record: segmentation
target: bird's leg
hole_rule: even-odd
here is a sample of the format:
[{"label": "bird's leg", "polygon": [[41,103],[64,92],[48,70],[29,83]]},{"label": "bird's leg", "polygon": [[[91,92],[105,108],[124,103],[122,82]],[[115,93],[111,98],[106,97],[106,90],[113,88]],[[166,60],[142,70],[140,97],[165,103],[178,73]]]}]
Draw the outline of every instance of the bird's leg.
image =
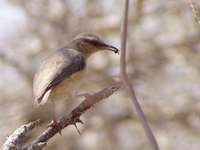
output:
[{"label": "bird's leg", "polygon": [[60,135],[62,135],[61,132],[62,128],[61,127],[57,121],[57,119],[55,109],[55,102],[52,100],[51,99],[52,104],[53,118],[52,116],[53,119],[51,123],[47,125],[49,126],[47,127],[57,128]]}]

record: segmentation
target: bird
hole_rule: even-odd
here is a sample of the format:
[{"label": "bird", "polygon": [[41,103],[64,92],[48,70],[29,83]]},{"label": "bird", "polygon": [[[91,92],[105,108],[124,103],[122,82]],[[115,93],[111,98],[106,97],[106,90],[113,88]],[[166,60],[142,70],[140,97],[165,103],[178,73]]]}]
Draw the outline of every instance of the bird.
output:
[{"label": "bird", "polygon": [[[86,68],[87,64],[87,61],[90,56],[96,52],[106,50],[111,51],[115,53],[119,53],[119,49],[103,41],[98,35],[91,33],[81,33],[74,38],[65,46],[53,52],[44,59],[41,63],[38,69],[35,74],[33,81],[33,89],[34,101],[35,105],[39,106],[44,105],[50,100],[54,105],[54,101],[66,99],[70,96],[80,83],[80,81],[83,76],[83,72]],[[53,122],[57,124],[56,118],[54,113]]]}]

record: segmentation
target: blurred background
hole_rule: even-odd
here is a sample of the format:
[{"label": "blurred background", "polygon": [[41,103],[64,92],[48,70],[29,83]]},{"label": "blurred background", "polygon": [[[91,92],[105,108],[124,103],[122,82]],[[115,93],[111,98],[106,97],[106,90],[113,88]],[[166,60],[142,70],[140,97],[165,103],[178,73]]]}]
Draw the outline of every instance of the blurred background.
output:
[{"label": "blurred background", "polygon": [[[200,26],[195,22],[190,8],[186,0],[166,0],[132,0],[130,7],[128,57],[128,72],[131,80],[134,85],[136,92],[138,98],[153,130],[160,146],[161,150],[200,150],[200,62]],[[26,142],[37,136],[47,125],[51,118],[51,112],[50,105],[37,109],[33,107],[32,84],[34,73],[43,58],[51,52],[56,50],[66,45],[68,41],[81,32],[93,32],[102,36],[104,40],[118,47],[120,44],[120,24],[123,5],[122,0],[4,0],[0,0],[0,136],[0,146],[5,141],[6,137],[22,124],[41,118],[43,122],[42,126],[35,130],[27,137]],[[50,141],[45,149],[50,150],[134,150],[149,150],[151,147],[145,135],[141,125],[135,114],[128,97],[128,93],[121,89],[110,97],[96,105],[96,106],[81,117],[85,124],[79,126],[82,134],[79,136],[74,127],[69,125],[62,133],[62,136],[57,135]],[[84,79],[81,87],[77,92],[94,92],[110,85],[113,81],[118,79],[119,73],[119,55],[107,52],[99,52],[90,58],[86,73],[89,79]],[[68,112],[78,104],[80,100],[62,102],[58,102],[57,109],[59,115]],[[200,3],[196,0],[196,4],[200,7]]]}]

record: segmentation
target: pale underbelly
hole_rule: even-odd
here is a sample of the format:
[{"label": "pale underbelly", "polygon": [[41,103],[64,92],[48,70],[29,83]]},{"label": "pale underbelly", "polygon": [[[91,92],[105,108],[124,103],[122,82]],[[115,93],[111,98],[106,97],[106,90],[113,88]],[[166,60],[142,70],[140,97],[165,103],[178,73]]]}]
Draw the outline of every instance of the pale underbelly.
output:
[{"label": "pale underbelly", "polygon": [[79,88],[81,83],[82,75],[83,77],[83,72],[79,72],[81,73],[76,73],[63,81],[54,88],[52,90],[50,94],[49,99],[54,100],[52,101],[59,100],[63,100],[70,99]]}]

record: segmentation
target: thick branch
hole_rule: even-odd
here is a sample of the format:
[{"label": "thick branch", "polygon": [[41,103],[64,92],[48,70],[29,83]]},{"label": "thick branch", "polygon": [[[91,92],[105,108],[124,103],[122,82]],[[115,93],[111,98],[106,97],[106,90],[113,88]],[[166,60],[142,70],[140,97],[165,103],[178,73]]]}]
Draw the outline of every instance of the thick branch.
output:
[{"label": "thick branch", "polygon": [[131,99],[135,107],[136,113],[137,113],[139,118],[141,121],[146,134],[153,147],[155,150],[159,150],[159,148],[157,142],[149,125],[148,124],[147,120],[141,107],[139,103],[135,94],[134,88],[133,90],[130,80],[129,82],[129,80],[128,76],[126,72],[126,43],[127,39],[128,23],[128,14],[129,4],[129,0],[125,0],[125,4],[123,16],[123,20],[121,28],[121,35],[122,33],[121,42],[121,55],[120,60],[121,78],[124,85],[130,93]]},{"label": "thick branch", "polygon": [[[63,129],[68,126],[72,124],[78,123],[78,122],[82,123],[81,119],[80,121],[80,116],[84,113],[94,105],[100,101],[110,96],[116,91],[120,88],[120,83],[117,83],[113,85],[98,92],[94,94],[90,95],[85,95],[85,98],[82,103],[73,110],[72,111],[71,113],[67,114],[63,117],[58,120],[58,122],[59,126]],[[49,127],[39,136],[30,144],[24,148],[22,149],[25,150],[34,150],[39,149],[38,147],[39,143],[45,144],[46,143],[56,134],[59,133],[59,129],[55,127]]]},{"label": "thick branch", "polygon": [[23,125],[14,131],[7,139],[2,148],[4,150],[18,150],[22,149],[22,144],[21,146],[23,138],[34,128],[39,125],[40,121],[38,120],[24,125]]}]

